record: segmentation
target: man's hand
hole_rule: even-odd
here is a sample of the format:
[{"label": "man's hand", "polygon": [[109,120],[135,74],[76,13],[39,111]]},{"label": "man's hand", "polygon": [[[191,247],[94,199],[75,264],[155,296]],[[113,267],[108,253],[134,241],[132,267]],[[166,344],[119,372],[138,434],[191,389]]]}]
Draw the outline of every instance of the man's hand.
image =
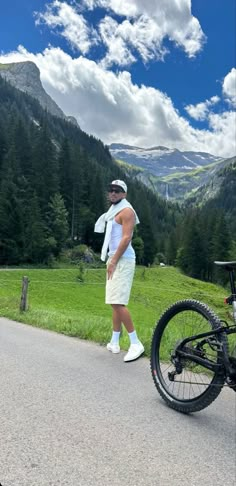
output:
[{"label": "man's hand", "polygon": [[108,281],[110,278],[111,280],[114,273],[116,266],[116,264],[111,261],[108,265],[107,267],[107,271]]},{"label": "man's hand", "polygon": [[107,271],[108,279],[112,279],[117,263],[122,256],[132,239],[134,224],[135,226],[135,215],[133,210],[129,208],[125,208],[118,214],[115,220],[118,224],[122,225],[122,237],[116,251],[107,267]]}]

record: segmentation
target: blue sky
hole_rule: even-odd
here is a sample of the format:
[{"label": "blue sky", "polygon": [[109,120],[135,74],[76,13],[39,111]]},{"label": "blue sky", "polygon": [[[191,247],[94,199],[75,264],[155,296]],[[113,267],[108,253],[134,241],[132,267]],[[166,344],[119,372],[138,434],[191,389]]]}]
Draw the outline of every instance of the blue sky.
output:
[{"label": "blue sky", "polygon": [[0,63],[30,60],[36,63],[40,69],[42,85],[66,114],[75,116],[82,129],[102,139],[104,143],[120,142],[145,147],[161,145],[182,150],[198,150],[225,157],[233,156],[236,152],[236,121],[235,117],[236,97],[236,71],[235,36],[236,0],[61,0],[46,1],[42,0],[2,0],[0,12]]}]

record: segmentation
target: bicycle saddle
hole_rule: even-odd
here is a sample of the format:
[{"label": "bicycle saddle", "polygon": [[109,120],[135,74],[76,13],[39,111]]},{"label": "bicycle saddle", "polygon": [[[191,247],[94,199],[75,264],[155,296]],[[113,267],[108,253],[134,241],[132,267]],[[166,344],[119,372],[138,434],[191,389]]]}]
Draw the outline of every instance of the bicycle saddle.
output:
[{"label": "bicycle saddle", "polygon": [[236,269],[236,261],[223,262],[219,261],[214,261],[214,265],[215,264],[222,267],[226,270],[231,271],[235,269]]}]

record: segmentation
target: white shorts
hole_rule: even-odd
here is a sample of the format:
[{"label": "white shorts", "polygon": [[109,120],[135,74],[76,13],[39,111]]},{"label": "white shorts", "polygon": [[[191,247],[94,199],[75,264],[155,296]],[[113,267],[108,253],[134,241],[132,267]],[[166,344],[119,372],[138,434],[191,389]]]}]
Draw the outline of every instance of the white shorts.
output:
[{"label": "white shorts", "polygon": [[[115,270],[113,274],[112,279],[106,280],[106,293],[105,304],[114,304],[127,305],[129,301],[130,294],[135,270],[135,259],[130,259],[123,257],[121,257],[116,266]],[[106,265],[108,265],[111,258],[109,258]]]}]

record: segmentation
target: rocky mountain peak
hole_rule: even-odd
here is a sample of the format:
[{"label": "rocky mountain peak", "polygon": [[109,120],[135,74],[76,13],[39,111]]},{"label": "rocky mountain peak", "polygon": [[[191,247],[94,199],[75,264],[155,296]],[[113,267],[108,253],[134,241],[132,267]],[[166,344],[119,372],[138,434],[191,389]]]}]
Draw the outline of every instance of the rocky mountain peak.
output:
[{"label": "rocky mountain peak", "polygon": [[160,145],[149,148],[145,148],[113,143],[109,148],[112,155],[115,159],[122,162],[122,166],[123,170],[126,162],[128,166],[127,170],[130,176],[132,170],[132,176],[139,180],[163,197],[167,199],[182,201],[191,193],[209,182],[217,171],[231,163],[231,160],[221,158],[208,153],[189,151],[181,151],[175,148],[170,148]]},{"label": "rocky mountain peak", "polygon": [[67,120],[74,124],[77,124],[76,120],[71,117],[67,117],[52,98],[48,95],[42,85],[40,77],[40,72],[37,66],[33,62],[29,61],[21,62],[6,64],[0,64],[0,75],[13,85],[13,86],[37,99],[43,108],[45,109],[53,115]]}]

